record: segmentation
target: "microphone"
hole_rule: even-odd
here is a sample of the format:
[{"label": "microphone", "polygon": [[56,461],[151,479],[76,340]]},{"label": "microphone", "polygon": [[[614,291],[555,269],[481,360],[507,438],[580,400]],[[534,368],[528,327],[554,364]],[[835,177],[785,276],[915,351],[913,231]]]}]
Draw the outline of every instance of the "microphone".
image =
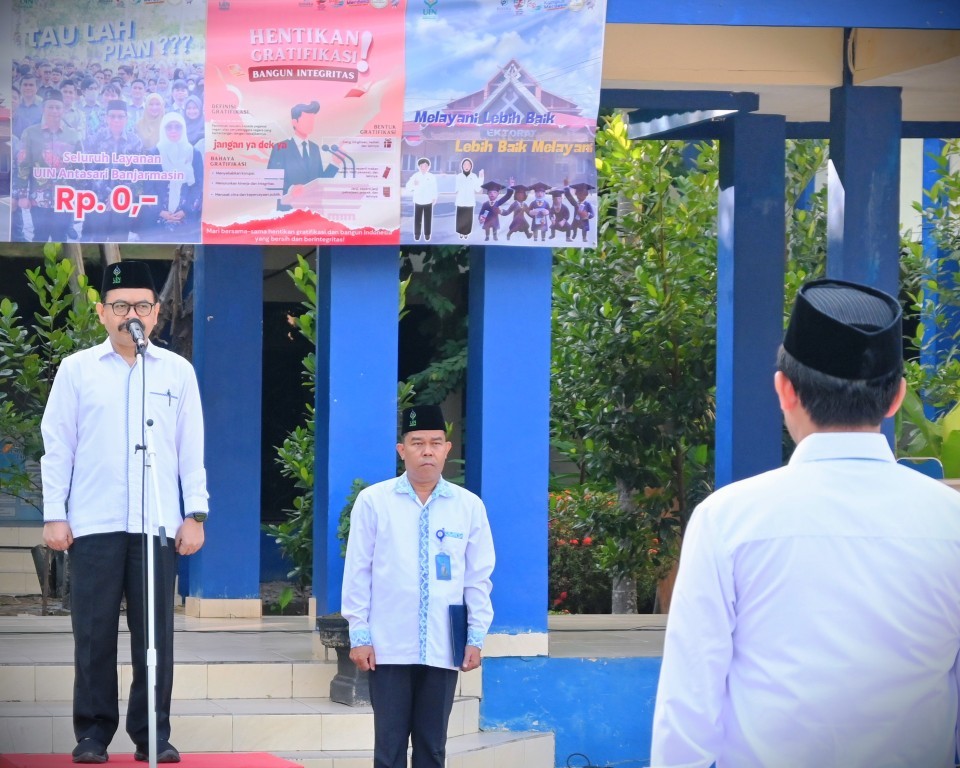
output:
[{"label": "microphone", "polygon": [[[343,161],[348,161],[351,165],[352,177],[356,179],[356,164],[353,158],[341,149],[335,144],[330,147],[331,152],[333,153]],[[343,174],[346,178],[348,169],[346,163],[346,162],[343,162]]]},{"label": "microphone", "polygon": [[142,354],[147,345],[147,340],[144,327],[141,321],[135,318],[132,318],[126,322],[126,329],[130,334],[136,346],[136,354]]}]

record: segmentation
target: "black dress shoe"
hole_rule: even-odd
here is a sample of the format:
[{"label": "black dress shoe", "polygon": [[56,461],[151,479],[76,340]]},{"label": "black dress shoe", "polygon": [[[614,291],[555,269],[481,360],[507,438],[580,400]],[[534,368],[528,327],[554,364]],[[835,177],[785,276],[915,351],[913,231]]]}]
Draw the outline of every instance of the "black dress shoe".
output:
[{"label": "black dress shoe", "polygon": [[[181,760],[180,754],[176,748],[171,745],[168,741],[159,741],[157,748],[157,763],[179,763]],[[142,745],[137,745],[134,757],[135,761],[145,762],[149,762],[149,749],[147,744]]]},{"label": "black dress shoe", "polygon": [[89,764],[101,764],[107,762],[109,758],[107,752],[106,745],[98,740],[91,738],[84,738],[77,744],[72,753],[72,759],[74,763]]}]

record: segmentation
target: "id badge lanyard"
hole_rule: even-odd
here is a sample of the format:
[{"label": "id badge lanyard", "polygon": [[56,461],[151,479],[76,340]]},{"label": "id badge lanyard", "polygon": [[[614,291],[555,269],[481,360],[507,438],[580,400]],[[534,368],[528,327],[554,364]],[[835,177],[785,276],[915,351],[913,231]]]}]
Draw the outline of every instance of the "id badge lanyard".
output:
[{"label": "id badge lanyard", "polygon": [[445,550],[444,541],[446,534],[444,528],[439,528],[435,534],[440,544],[440,551],[435,558],[435,565],[436,579],[444,581],[449,581],[452,577],[451,560],[450,556]]}]

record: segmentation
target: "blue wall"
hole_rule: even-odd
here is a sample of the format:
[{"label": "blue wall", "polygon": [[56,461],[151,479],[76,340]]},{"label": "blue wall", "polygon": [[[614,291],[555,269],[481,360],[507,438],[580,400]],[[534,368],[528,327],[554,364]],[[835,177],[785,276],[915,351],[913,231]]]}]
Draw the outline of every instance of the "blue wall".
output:
[{"label": "blue wall", "polygon": [[[632,768],[649,764],[653,712],[661,658],[516,658],[484,658],[483,673],[483,699],[481,705],[481,726],[484,730],[553,731],[556,735],[556,766],[566,766],[571,753],[582,753],[595,766],[615,765]],[[570,766],[583,766],[587,762],[579,757],[570,761]]]}]

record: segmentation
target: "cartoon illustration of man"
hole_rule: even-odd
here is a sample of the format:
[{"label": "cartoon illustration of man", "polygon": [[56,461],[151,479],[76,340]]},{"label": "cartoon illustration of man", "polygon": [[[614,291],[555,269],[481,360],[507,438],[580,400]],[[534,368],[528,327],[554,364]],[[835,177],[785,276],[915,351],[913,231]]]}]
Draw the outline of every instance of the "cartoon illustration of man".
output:
[{"label": "cartoon illustration of man", "polygon": [[505,186],[496,181],[490,181],[483,184],[482,188],[488,193],[488,199],[482,205],[478,217],[485,234],[484,240],[489,242],[491,235],[494,241],[498,240],[499,222],[499,217],[502,212],[500,207],[513,195],[513,188],[508,188],[505,194],[498,199],[498,195]]},{"label": "cartoon illustration of man", "polygon": [[550,218],[550,205],[545,198],[545,192],[550,186],[542,182],[536,182],[529,187],[534,190],[535,196],[534,200],[529,203],[528,208],[529,214],[532,219],[532,234],[535,241],[539,238],[542,242],[546,240],[546,232],[549,226]]},{"label": "cartoon illustration of man", "polygon": [[414,204],[414,238],[417,242],[423,236],[426,241],[430,241],[432,232],[432,222],[433,208],[438,196],[438,188],[436,178],[430,171],[431,163],[427,157],[420,157],[417,162],[419,170],[408,179],[405,185],[405,191],[412,195]]},{"label": "cartoon illustration of man", "polygon": [[572,240],[572,232],[569,219],[570,213],[569,209],[563,204],[562,199],[565,193],[565,189],[556,189],[549,191],[553,201],[549,212],[550,234],[549,239],[554,239],[557,232],[562,232],[566,234],[566,241]]},{"label": "cartoon illustration of man", "polygon": [[[304,185],[316,179],[333,177],[338,173],[339,167],[333,163],[325,166],[322,159],[319,146],[309,138],[314,129],[317,115],[320,109],[320,103],[314,100],[308,104],[299,103],[291,109],[293,134],[291,138],[274,145],[267,164],[267,169],[284,169],[283,195],[287,195],[291,190],[295,192]],[[277,209],[281,211],[289,211],[293,207],[278,200]]]},{"label": "cartoon illustration of man", "polygon": [[[574,214],[570,225],[574,240],[577,231],[582,232],[582,240],[586,243],[590,226],[590,221],[595,215],[593,206],[587,199],[589,192],[594,189],[594,185],[584,182],[579,182],[565,188],[567,198],[574,207]],[[576,192],[576,198],[570,192],[571,188]]]}]

